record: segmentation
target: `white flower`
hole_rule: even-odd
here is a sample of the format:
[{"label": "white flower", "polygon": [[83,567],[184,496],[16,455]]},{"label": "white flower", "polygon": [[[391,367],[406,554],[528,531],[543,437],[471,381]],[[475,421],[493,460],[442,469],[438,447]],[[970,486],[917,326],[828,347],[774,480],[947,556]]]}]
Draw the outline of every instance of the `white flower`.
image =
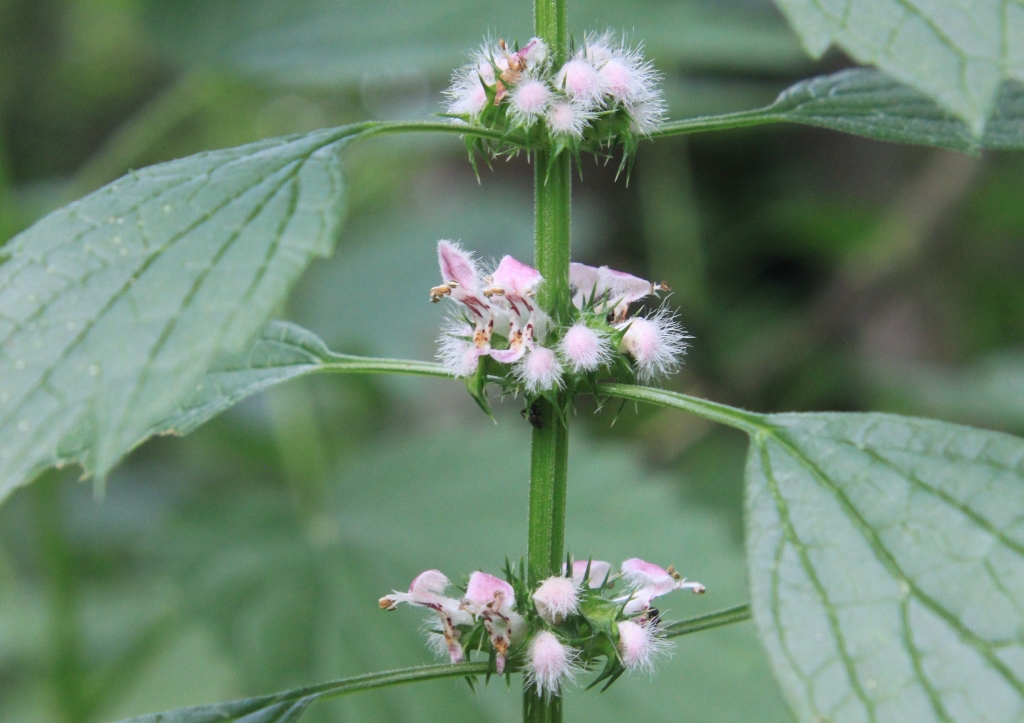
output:
[{"label": "white flower", "polygon": [[681,363],[680,357],[684,354],[687,346],[686,339],[690,338],[670,311],[663,307],[649,318],[635,317],[617,325],[616,328],[626,328],[625,333],[620,344],[620,350],[630,355],[636,363],[638,379],[645,382],[657,377],[671,374],[677,371]]},{"label": "white flower", "polygon": [[575,673],[574,663],[578,654],[572,649],[565,645],[550,631],[542,630],[535,635],[527,651],[526,678],[527,684],[535,689],[539,697],[558,694],[564,680],[571,680]]},{"label": "white flower", "polygon": [[532,596],[539,615],[550,624],[559,624],[569,616],[577,613],[579,601],[579,587],[572,578],[560,576],[552,576],[543,581]]},{"label": "white flower", "polygon": [[644,59],[641,48],[633,49],[622,47],[612,52],[607,60],[600,68],[599,73],[602,91],[614,101],[623,104],[635,104],[643,102],[660,101],[660,91],[657,87],[661,76],[654,68],[652,63]]},{"label": "white flower", "polygon": [[558,347],[561,358],[573,373],[591,372],[596,370],[611,360],[611,346],[607,335],[602,332],[589,328],[584,322],[579,321],[567,330]]},{"label": "white flower", "polygon": [[436,612],[439,618],[439,628],[446,648],[453,663],[458,663],[464,661],[464,653],[458,640],[461,635],[455,626],[472,624],[472,617],[463,610],[459,601],[442,595],[449,585],[449,579],[438,570],[427,570],[414,578],[407,593],[395,591],[379,600],[379,606],[386,610],[394,610],[401,602],[430,609]]}]

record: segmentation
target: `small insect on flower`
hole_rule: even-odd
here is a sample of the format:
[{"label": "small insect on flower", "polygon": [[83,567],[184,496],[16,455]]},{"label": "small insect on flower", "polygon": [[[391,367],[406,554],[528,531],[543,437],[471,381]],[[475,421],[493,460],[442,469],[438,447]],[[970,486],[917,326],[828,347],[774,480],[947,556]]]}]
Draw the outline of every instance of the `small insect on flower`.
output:
[{"label": "small insect on flower", "polygon": [[527,684],[535,689],[539,698],[558,694],[565,680],[572,680],[575,674],[574,663],[579,653],[562,643],[555,634],[547,630],[542,630],[536,634],[530,644],[527,655],[526,676]]}]

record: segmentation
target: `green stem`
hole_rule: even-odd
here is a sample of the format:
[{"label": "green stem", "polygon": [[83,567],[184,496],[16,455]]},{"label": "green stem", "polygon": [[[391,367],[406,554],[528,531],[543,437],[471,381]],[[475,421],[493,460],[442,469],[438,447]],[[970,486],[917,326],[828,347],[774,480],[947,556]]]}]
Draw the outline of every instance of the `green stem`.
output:
[{"label": "green stem", "polygon": [[662,389],[619,383],[603,383],[597,385],[597,394],[669,407],[688,412],[712,421],[733,427],[752,435],[771,428],[762,415],[704,399]]},{"label": "green stem", "polygon": [[761,108],[717,115],[689,118],[664,124],[650,134],[650,138],[654,139],[678,135],[683,135],[718,130],[724,130],[757,126],[783,122],[788,119],[771,111],[772,105]]},{"label": "green stem", "polygon": [[51,472],[38,480],[34,488],[34,503],[35,523],[42,566],[46,573],[49,597],[49,632],[51,636],[51,670],[55,706],[60,720],[69,723],[77,723],[85,719],[82,683],[81,636],[77,616],[77,594],[73,562],[63,530],[64,519],[60,490],[60,475],[56,472]]},{"label": "green stem", "polygon": [[667,625],[662,632],[664,637],[671,638],[748,620],[753,616],[749,604],[742,604],[736,606]]},{"label": "green stem", "polygon": [[[531,585],[559,571],[562,563],[565,526],[568,460],[568,430],[563,411],[566,407],[565,392],[557,394],[557,407],[546,397],[537,401],[540,423],[533,431],[531,458],[528,546],[528,577]],[[571,160],[567,152],[552,158],[547,150],[535,153],[535,264],[545,280],[538,299],[540,306],[557,320],[564,320],[570,299],[569,280],[571,202]],[[566,60],[568,42],[566,0],[535,0],[535,32],[546,44],[556,67]],[[562,719],[562,702],[559,696],[539,698],[535,691],[523,685],[523,720],[529,723],[560,723]]]}]

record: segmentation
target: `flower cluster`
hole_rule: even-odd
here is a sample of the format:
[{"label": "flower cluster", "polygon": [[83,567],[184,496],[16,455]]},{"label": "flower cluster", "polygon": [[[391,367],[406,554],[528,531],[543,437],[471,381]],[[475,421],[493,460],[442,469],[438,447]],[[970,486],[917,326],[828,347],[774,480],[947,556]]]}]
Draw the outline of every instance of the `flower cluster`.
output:
[{"label": "flower cluster", "polygon": [[628,317],[629,305],[668,287],[621,272],[572,262],[570,269],[570,281],[575,317],[571,325],[559,326],[536,304],[535,296],[543,280],[539,271],[508,256],[503,257],[491,274],[483,274],[473,257],[452,241],[441,240],[437,248],[443,284],[430,290],[430,299],[436,303],[447,296],[461,306],[440,337],[439,359],[456,377],[470,377],[478,372],[483,357],[509,367],[508,384],[534,397],[568,386],[575,388],[575,381],[604,369],[612,376],[629,375],[644,381],[677,371],[688,337],[672,313],[663,307],[646,317]]},{"label": "flower cluster", "polygon": [[540,38],[533,38],[520,48],[512,49],[501,39],[497,44],[485,43],[473,56],[471,62],[456,71],[448,92],[448,113],[463,121],[501,129],[509,139],[522,138],[524,147],[535,147],[549,140],[556,151],[568,148],[577,154],[581,148],[594,152],[604,151],[621,142],[628,153],[635,147],[635,137],[648,135],[660,125],[665,115],[665,106],[659,87],[660,76],[643,56],[641,48],[631,48],[608,31],[601,34],[588,34],[581,47],[570,52],[570,58],[558,67],[553,63],[546,45]]},{"label": "flower cluster", "polygon": [[[522,571],[518,576],[506,569],[507,581],[479,571],[472,574],[460,599],[443,595],[450,585],[448,578],[438,570],[428,570],[415,577],[407,593],[395,592],[380,599],[380,608],[393,611],[402,602],[432,610],[438,617],[427,624],[430,646],[456,663],[465,661],[469,652],[491,646],[487,654],[494,656],[496,673],[505,673],[509,658],[540,697],[559,693],[562,686],[601,657],[607,661],[598,679],[613,678],[625,671],[653,671],[654,660],[665,651],[669,642],[662,636],[659,613],[653,606],[654,599],[680,588],[700,594],[706,590],[700,583],[688,582],[675,571],[635,558],[623,562],[618,573],[612,573],[610,564],[602,561],[575,561],[563,567],[562,574],[544,580],[531,591],[526,586]],[[623,589],[617,594],[612,590],[621,581]]]}]

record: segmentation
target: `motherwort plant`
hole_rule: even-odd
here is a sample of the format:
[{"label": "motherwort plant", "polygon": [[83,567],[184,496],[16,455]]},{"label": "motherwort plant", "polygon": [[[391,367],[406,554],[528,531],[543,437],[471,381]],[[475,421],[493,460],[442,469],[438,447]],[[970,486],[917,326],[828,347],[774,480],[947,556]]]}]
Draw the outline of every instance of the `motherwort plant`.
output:
[{"label": "motherwort plant", "polygon": [[[857,58],[876,59],[914,87],[874,70],[852,69],[799,82],[765,108],[667,122],[658,73],[637,46],[608,31],[569,38],[565,0],[535,0],[535,35],[520,43],[488,40],[454,74],[441,121],[367,122],[259,142],[141,169],[48,216],[7,243],[0,266],[0,498],[48,468],[74,464],[99,479],[150,435],[187,432],[238,401],[275,384],[310,373],[409,374],[461,381],[485,411],[492,391],[522,401],[531,439],[526,557],[497,576],[478,569],[461,578],[430,568],[378,601],[386,611],[404,604],[426,610],[428,643],[445,662],[365,675],[230,703],[174,711],[140,720],[293,723],[316,700],[413,681],[522,676],[524,721],[560,722],[563,694],[571,684],[608,686],[626,672],[652,671],[673,637],[752,617],[786,697],[800,721],[1014,721],[1024,719],[1024,440],[1007,434],[892,414],[862,413],[759,414],[654,386],[679,369],[689,338],[669,305],[668,285],[609,268],[572,262],[570,250],[571,185],[584,153],[630,168],[640,143],[669,136],[789,121],[952,150],[1024,149],[1023,25],[1019,2],[974,2],[978,22],[963,23],[963,8],[945,0],[890,8],[883,0],[849,0],[840,19],[809,3],[779,0],[819,52],[836,38]],[[281,321],[265,326],[307,263],[334,247],[344,186],[337,156],[350,143],[387,134],[427,132],[463,138],[472,161],[519,155],[533,165],[535,197],[534,257],[485,264],[454,240],[436,242],[440,276],[428,298],[448,307],[435,363],[334,354],[310,332]],[[668,407],[741,430],[751,441],[746,469],[745,535],[751,604],[669,622],[669,593],[706,590],[670,568],[632,557],[619,564],[568,556],[565,542],[571,409],[582,394]],[[700,570],[699,550],[667,550],[663,556]],[[474,510],[452,510],[452,518],[471,521]]]}]

